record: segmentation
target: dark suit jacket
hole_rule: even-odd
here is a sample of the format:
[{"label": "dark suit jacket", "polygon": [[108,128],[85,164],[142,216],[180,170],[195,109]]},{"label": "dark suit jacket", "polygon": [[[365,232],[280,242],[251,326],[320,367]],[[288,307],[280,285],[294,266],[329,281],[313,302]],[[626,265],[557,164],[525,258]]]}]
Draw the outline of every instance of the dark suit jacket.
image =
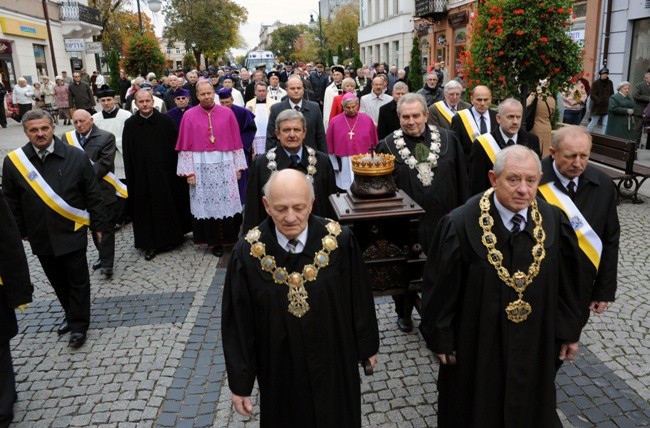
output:
[{"label": "dark suit jacket", "polygon": [[379,111],[377,127],[378,138],[380,141],[396,130],[400,128],[400,124],[395,100],[393,100],[388,103],[380,107]]},{"label": "dark suit jacket", "polygon": [[[434,102],[429,108],[429,112],[428,123],[432,125],[436,126],[440,128],[451,129],[451,123],[445,118],[437,107]],[[457,112],[458,111],[470,108],[471,104],[460,100],[456,108]]]},{"label": "dark suit jacket", "polygon": [[[491,185],[488,176],[488,172],[493,168],[493,164],[480,142],[475,140],[472,146],[469,161],[470,165],[469,169],[470,191],[472,195],[487,190]],[[536,135],[532,134],[521,129],[517,135],[517,144],[526,146],[531,149],[541,158],[540,152],[539,139]],[[505,148],[507,145],[502,136],[499,128],[491,133],[501,149]]]},{"label": "dark suit jacket", "polygon": [[[457,114],[452,120],[450,129],[455,132],[458,139],[460,143],[466,158],[469,161],[470,157],[472,144],[475,138],[474,136],[470,136],[467,132],[461,118]],[[496,112],[492,110],[488,110],[490,118],[490,132],[494,131],[498,128],[498,124],[496,120]],[[470,162],[467,161],[468,167]]]},{"label": "dark suit jacket", "polygon": [[[63,217],[47,206],[26,181],[10,159],[6,156],[3,166],[3,191],[12,210],[22,237],[28,237],[34,254],[61,256],[87,247],[87,227],[81,227],[75,232],[73,222]],[[87,156],[84,152],[61,141],[57,137],[53,137],[54,151],[42,162],[31,143],[26,144],[22,149],[32,164],[54,191],[72,207],[86,210],[90,213],[91,229],[95,231],[103,231],[106,227],[106,219],[101,193],[94,170]]]},{"label": "dark suit jacket", "polygon": [[[574,203],[601,240],[603,245],[600,264],[597,272],[593,265],[583,253],[580,254],[580,269],[583,274],[583,318],[585,323],[589,315],[588,304],[592,301],[603,301],[610,302],[614,301],[617,287],[617,274],[620,228],[616,205],[616,190],[611,178],[589,164],[579,179],[574,199]],[[542,162],[542,169],[543,175],[541,184],[555,182],[560,190],[566,192],[554,170],[552,157],[548,156]]]},{"label": "dark suit jacket", "polygon": [[[304,116],[307,124],[307,133],[303,144],[327,154],[327,145],[322,115],[322,113],[317,103],[307,100],[303,98],[302,103],[302,107],[300,111]],[[268,121],[267,130],[266,147],[267,151],[278,145],[278,140],[275,135],[275,121],[277,116],[283,111],[291,108],[289,99],[287,98],[271,107],[270,115]]]}]

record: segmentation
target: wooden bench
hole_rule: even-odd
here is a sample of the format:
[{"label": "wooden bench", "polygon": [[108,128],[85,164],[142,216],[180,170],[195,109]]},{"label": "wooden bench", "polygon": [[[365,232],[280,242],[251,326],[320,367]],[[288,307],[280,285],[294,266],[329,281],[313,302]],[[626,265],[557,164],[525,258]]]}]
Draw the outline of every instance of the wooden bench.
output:
[{"label": "wooden bench", "polygon": [[639,164],[635,162],[637,154],[636,153],[639,146],[638,142],[591,132],[592,138],[592,148],[590,158],[590,163],[611,177],[615,184],[618,196],[617,203],[629,198],[633,203],[638,204],[645,202],[638,197],[638,191],[641,186],[650,175],[650,168]]}]

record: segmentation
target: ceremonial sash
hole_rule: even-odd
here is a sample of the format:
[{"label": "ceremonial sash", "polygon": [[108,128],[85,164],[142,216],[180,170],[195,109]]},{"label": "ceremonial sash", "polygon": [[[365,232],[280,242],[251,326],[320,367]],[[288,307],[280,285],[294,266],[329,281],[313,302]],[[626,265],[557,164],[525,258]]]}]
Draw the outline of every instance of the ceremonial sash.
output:
[{"label": "ceremonial sash", "polygon": [[12,162],[26,181],[43,201],[47,205],[54,211],[63,217],[75,223],[74,228],[75,231],[85,225],[90,226],[90,218],[88,212],[71,206],[52,189],[39,173],[34,166],[29,160],[23,150],[20,148],[9,153],[8,156]]},{"label": "ceremonial sash", "polygon": [[501,150],[501,149],[494,137],[490,134],[484,134],[477,137],[477,139],[490,159],[493,165],[495,162],[496,156]]},{"label": "ceremonial sash", "polygon": [[538,189],[544,197],[547,202],[560,208],[566,213],[577,236],[579,245],[581,249],[596,268],[598,270],[602,251],[602,241],[591,227],[571,198],[559,189],[555,183],[548,183],[539,187]]},{"label": "ceremonial sash", "polygon": [[[108,182],[111,186],[115,188],[117,196],[125,199],[128,197],[127,186],[123,183],[116,177],[114,173],[109,171],[103,178],[104,181]],[[83,148],[77,139],[75,131],[70,131],[65,134],[68,144],[79,149],[83,150]],[[93,165],[94,165],[94,161],[90,160]]]},{"label": "ceremonial sash", "polygon": [[458,111],[458,115],[460,116],[467,133],[470,137],[473,140],[481,134],[477,124],[476,123],[470,109],[466,109],[464,110]]},{"label": "ceremonial sash", "polygon": [[444,101],[439,101],[435,103],[435,104],[438,109],[448,122],[451,123],[453,116],[455,115],[453,111],[448,107]]}]

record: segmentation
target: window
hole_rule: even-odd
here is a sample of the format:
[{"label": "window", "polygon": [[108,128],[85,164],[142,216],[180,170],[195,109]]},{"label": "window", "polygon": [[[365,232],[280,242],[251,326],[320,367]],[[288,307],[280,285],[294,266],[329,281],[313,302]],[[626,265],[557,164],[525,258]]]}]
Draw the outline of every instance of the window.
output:
[{"label": "window", "polygon": [[629,81],[634,85],[639,82],[643,81],[644,75],[650,66],[650,19],[641,19],[634,22],[630,60],[629,73]]},{"label": "window", "polygon": [[393,14],[396,15],[400,13],[399,10],[399,0],[393,0]]},{"label": "window", "polygon": [[41,45],[33,44],[33,50],[35,61],[37,71],[38,75],[37,80],[40,80],[40,76],[46,75],[48,74],[47,69],[47,63],[45,54],[45,50],[46,46],[45,45]]}]

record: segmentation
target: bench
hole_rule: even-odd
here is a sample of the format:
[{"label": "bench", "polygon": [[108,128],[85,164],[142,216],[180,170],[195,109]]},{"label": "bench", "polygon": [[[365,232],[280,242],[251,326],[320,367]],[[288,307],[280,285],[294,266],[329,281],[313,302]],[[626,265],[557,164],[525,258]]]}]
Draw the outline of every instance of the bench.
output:
[{"label": "bench", "polygon": [[630,199],[633,203],[638,204],[645,202],[638,197],[638,191],[641,186],[650,175],[650,168],[639,164],[635,162],[639,143],[634,141],[624,139],[595,133],[591,133],[592,139],[592,148],[590,158],[590,163],[608,175],[615,183],[617,194],[617,204],[626,199]]}]

